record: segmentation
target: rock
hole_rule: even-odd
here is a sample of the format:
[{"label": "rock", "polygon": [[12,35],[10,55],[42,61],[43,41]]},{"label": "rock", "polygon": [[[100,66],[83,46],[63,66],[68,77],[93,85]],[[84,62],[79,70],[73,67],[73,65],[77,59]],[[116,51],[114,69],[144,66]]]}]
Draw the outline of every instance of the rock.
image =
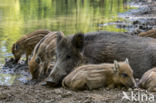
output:
[{"label": "rock", "polygon": [[57,101],[60,101],[62,98],[61,94],[60,96],[59,94],[56,98]]},{"label": "rock", "polygon": [[140,90],[138,89],[140,88],[136,88],[132,90],[137,91]]},{"label": "rock", "polygon": [[133,25],[136,25],[140,23],[137,19],[136,21],[133,21]]},{"label": "rock", "polygon": [[70,96],[72,96],[72,93],[69,91],[68,91],[61,96],[64,98]]},{"label": "rock", "polygon": [[134,89],[130,88],[129,87],[128,91],[132,91]]},{"label": "rock", "polygon": [[14,60],[13,58],[5,58],[5,60],[4,69],[6,67],[11,68],[15,67]]},{"label": "rock", "polygon": [[54,93],[58,94],[62,94],[63,93],[60,89],[56,89],[55,88]]}]

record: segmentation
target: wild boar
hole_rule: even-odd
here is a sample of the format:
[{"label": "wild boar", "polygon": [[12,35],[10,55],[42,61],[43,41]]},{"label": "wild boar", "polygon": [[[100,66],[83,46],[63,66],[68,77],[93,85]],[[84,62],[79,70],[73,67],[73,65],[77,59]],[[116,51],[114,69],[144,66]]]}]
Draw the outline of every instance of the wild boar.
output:
[{"label": "wild boar", "polygon": [[144,32],[139,33],[138,36],[145,37],[149,37],[156,38],[156,29],[154,29]]},{"label": "wild boar", "polygon": [[143,74],[143,75],[138,84],[138,87],[145,89],[147,89],[147,90],[152,92],[156,92],[156,67],[154,68],[153,68],[150,70],[149,70]]},{"label": "wild boar", "polygon": [[52,31],[46,30],[38,30],[36,31],[35,31],[29,34],[25,35],[18,40],[17,39],[16,43],[13,44],[12,48],[12,52],[15,58],[15,63],[19,63],[18,62],[23,54],[26,54],[26,63],[28,62],[28,58],[31,54],[36,44],[46,35]]},{"label": "wild boar", "polygon": [[48,76],[48,69],[52,61],[54,56],[55,56],[56,40],[56,38],[57,34],[64,35],[62,32],[51,32],[42,39],[40,41],[35,47],[33,53],[33,55],[31,59],[28,64],[30,73],[31,73],[32,77],[32,79],[41,79],[45,77],[47,74]]},{"label": "wild boar", "polygon": [[114,88],[115,87],[120,87],[124,86],[128,88],[130,87],[132,88],[136,87],[136,84],[133,75],[133,71],[130,66],[128,62],[128,59],[126,59],[125,62],[120,62],[118,63],[115,59],[114,64],[108,63],[98,64],[94,64],[84,65],[76,68],[68,75],[63,79],[62,84],[63,87],[73,89],[71,90],[75,90],[90,89],[88,90],[96,89],[102,87]]},{"label": "wild boar", "polygon": [[122,61],[127,57],[132,68],[134,72],[134,77],[139,78],[149,69],[155,66],[156,66],[156,39],[150,38],[141,37],[128,35],[120,33],[110,32],[104,31],[100,31],[98,32],[94,32],[86,33],[85,35],[82,33],[78,33],[75,35],[70,36],[66,37],[59,35],[57,37],[57,41],[56,50],[57,60],[55,65],[50,74],[50,75],[47,80],[47,84],[52,84],[51,86],[53,85],[60,84],[63,78],[72,71],[74,67],[78,66],[83,63],[84,64],[90,64],[109,63],[113,63],[114,60]]}]

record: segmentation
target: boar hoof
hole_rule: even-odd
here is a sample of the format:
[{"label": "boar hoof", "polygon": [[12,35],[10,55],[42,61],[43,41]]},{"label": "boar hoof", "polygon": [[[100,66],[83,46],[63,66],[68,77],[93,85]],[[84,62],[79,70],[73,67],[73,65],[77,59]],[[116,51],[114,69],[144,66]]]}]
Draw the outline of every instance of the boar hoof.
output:
[{"label": "boar hoof", "polygon": [[35,85],[39,82],[38,81],[34,79],[29,81],[25,84],[28,85]]},{"label": "boar hoof", "polygon": [[47,84],[44,80],[44,82],[41,82],[40,85],[43,86],[47,86]]},{"label": "boar hoof", "polygon": [[48,78],[46,81],[46,85],[52,87],[57,87],[58,85],[59,84],[52,79],[53,78]]},{"label": "boar hoof", "polygon": [[10,62],[12,62],[16,60],[14,58],[10,58]]}]

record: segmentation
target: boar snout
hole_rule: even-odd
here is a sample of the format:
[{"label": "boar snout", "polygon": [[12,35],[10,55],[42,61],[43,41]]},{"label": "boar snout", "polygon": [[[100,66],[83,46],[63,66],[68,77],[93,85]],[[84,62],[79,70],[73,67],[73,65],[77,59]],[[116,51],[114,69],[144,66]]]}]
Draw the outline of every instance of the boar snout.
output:
[{"label": "boar snout", "polygon": [[39,74],[38,76],[39,73],[39,70],[37,69],[35,69],[32,73],[32,80],[38,79]]},{"label": "boar snout", "polygon": [[132,83],[128,86],[131,88],[136,88],[135,84]]},{"label": "boar snout", "polygon": [[46,81],[46,85],[52,87],[57,87],[59,83],[58,83],[51,77],[49,77]]},{"label": "boar snout", "polygon": [[65,71],[60,71],[62,70],[56,67],[55,66],[53,70],[52,70],[50,75],[46,81],[48,86],[57,87],[55,86],[60,86],[63,79],[67,74]]},{"label": "boar snout", "polygon": [[130,79],[132,80],[128,81],[127,86],[129,88],[136,88],[137,87],[136,83],[134,79]]}]

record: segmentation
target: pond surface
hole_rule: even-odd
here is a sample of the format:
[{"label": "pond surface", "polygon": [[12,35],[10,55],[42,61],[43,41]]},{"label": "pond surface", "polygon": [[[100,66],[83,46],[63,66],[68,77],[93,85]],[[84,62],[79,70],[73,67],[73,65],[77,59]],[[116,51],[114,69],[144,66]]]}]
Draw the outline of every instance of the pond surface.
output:
[{"label": "pond surface", "polygon": [[116,28],[116,26],[114,25],[100,26],[98,25],[113,22],[118,20],[122,20],[124,19],[118,17],[118,14],[121,13],[128,11],[131,7],[127,3],[131,0],[0,0],[0,64],[4,64],[4,58],[11,56],[12,56],[11,51],[11,47],[13,43],[23,35],[29,33],[38,29],[61,30],[62,31],[67,35],[72,34],[78,32],[87,32],[103,30],[122,32],[124,32],[127,30]]},{"label": "pond surface", "polygon": [[126,11],[131,8],[127,5],[129,0],[0,0],[0,62],[2,65],[4,61],[4,57],[12,56],[12,54],[10,54],[10,50],[13,43],[19,38],[23,35],[31,32],[37,29],[62,30],[66,35],[78,32],[88,32],[102,30],[115,31],[119,32],[123,32],[126,30],[116,28],[115,25],[107,26],[99,26],[99,24],[102,24],[119,20],[122,18],[118,18],[118,13],[121,13]]}]

